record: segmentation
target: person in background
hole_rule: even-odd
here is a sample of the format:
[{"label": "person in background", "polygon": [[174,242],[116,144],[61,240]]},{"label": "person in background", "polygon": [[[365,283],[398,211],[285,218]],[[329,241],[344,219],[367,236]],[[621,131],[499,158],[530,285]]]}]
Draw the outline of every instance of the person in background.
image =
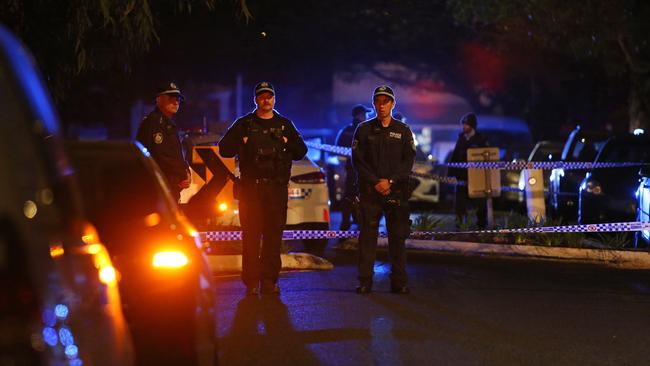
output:
[{"label": "person in background", "polygon": [[[467,162],[467,150],[470,148],[489,147],[489,143],[486,137],[477,131],[477,116],[473,113],[467,113],[461,117],[460,121],[462,128],[451,157],[450,162]],[[487,222],[487,211],[486,200],[483,198],[468,199],[468,185],[456,185],[455,200],[454,204],[456,216],[456,227],[460,229],[463,225],[467,225],[467,206],[470,201],[476,206],[477,214],[477,225],[479,229],[485,229]],[[457,178],[458,180],[467,181],[467,169],[463,168],[450,168],[448,174]]]},{"label": "person in background", "polygon": [[179,110],[181,101],[185,99],[175,83],[171,82],[161,86],[157,91],[156,98],[156,108],[141,121],[135,138],[147,149],[166,177],[170,186],[172,197],[178,202],[181,190],[189,187],[191,182],[189,166],[183,154],[183,147],[177,126],[172,119]]},{"label": "person in background", "polygon": [[358,286],[356,292],[360,294],[366,294],[372,291],[379,223],[381,216],[385,215],[389,246],[388,252],[391,264],[391,293],[404,294],[409,292],[407,284],[405,240],[410,234],[409,206],[409,178],[416,154],[412,131],[407,125],[393,118],[392,111],[395,105],[395,94],[389,86],[378,86],[373,93],[373,104],[377,117],[359,124],[354,135],[352,147],[352,162],[357,175],[360,195],[361,225],[359,244]]},{"label": "person in background", "polygon": [[[341,203],[341,212],[342,218],[339,230],[345,231],[350,229],[351,225],[350,215],[354,222],[358,223],[359,219],[357,214],[358,208],[358,189],[356,183],[356,175],[353,170],[351,158],[341,157],[345,162],[345,181],[343,197]],[[339,146],[351,147],[354,133],[359,124],[367,119],[368,113],[372,110],[359,103],[352,108],[352,121],[342,129],[338,133],[335,144]]]},{"label": "person in background", "polygon": [[260,82],[254,87],[256,110],[236,120],[228,129],[218,145],[222,157],[237,157],[241,174],[239,201],[240,220],[243,232],[242,279],[246,287],[246,295],[269,294],[279,294],[280,289],[277,283],[281,266],[281,247],[283,230],[286,223],[288,196],[288,185],[291,173],[292,160],[301,160],[307,152],[307,148],[302,138],[291,121],[278,113],[274,108],[276,100],[274,87],[269,82]]}]

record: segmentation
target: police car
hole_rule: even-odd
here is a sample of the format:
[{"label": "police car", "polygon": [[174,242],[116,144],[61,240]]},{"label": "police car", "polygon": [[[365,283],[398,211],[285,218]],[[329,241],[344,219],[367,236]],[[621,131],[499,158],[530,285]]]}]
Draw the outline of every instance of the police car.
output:
[{"label": "police car", "polygon": [[[188,211],[193,211],[192,202],[198,202],[203,207],[199,209],[201,215],[194,215],[190,212],[189,216],[197,220],[197,216],[201,216],[195,224],[206,228],[240,227],[238,203],[234,193],[235,182],[239,173],[234,159],[221,157],[218,153],[218,146],[212,145],[192,146],[191,157],[192,182],[189,188],[181,192],[181,203],[189,205]],[[288,187],[287,229],[298,229],[329,230],[329,193],[327,188],[325,173],[312,161],[306,157],[301,160],[292,162],[291,176]]]}]

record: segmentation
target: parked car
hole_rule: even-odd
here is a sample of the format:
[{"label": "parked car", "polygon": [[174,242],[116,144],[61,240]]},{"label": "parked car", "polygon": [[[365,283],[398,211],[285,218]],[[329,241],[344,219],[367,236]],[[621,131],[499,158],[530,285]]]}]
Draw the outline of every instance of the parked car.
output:
[{"label": "parked car", "polygon": [[[548,200],[549,216],[557,218],[561,218],[566,222],[573,222],[577,220],[578,204],[578,193],[579,187],[587,171],[586,169],[573,169],[569,170],[559,169],[552,169],[550,176],[550,180]],[[579,125],[570,134],[565,142],[560,160],[567,162],[593,162],[598,152],[611,135],[609,132],[582,129]]]},{"label": "parked car", "polygon": [[84,220],[70,174],[70,167],[64,154],[59,136],[58,120],[45,87],[35,69],[28,51],[6,30],[0,26],[0,109],[0,175],[5,178],[0,181],[0,363],[6,365],[131,365],[133,358],[132,344],[120,302],[116,273],[109,256],[91,225]]},{"label": "parked car", "polygon": [[68,142],[67,148],[79,181],[85,210],[96,226],[113,256],[114,264],[121,275],[121,291],[127,320],[132,330],[138,364],[152,364],[215,365],[217,361],[214,287],[212,283],[212,274],[197,233],[181,213],[172,198],[166,181],[160,169],[143,146],[137,142],[105,141]]},{"label": "parked car", "polygon": [[[636,221],[650,223],[650,166],[645,165],[641,167],[639,172],[640,180],[636,191],[637,205],[637,214]],[[650,230],[645,230],[640,232],[635,232],[635,247],[650,246]]]},{"label": "parked car", "polygon": [[[637,201],[635,195],[638,185],[638,176],[639,166],[635,167],[595,169],[588,172],[579,187],[578,221],[580,224],[634,221],[637,211]],[[650,138],[644,135],[638,136],[628,134],[614,136],[607,140],[596,157],[595,162],[636,162],[641,163],[650,162]]]}]

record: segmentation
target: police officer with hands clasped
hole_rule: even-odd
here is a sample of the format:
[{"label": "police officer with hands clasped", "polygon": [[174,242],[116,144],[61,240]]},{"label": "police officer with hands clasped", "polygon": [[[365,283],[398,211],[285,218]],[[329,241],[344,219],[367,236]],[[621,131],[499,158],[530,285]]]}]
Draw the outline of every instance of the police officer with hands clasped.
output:
[{"label": "police officer with hands clasped", "polygon": [[[239,195],[239,215],[243,233],[242,279],[247,289],[247,295],[268,294],[276,294],[280,292],[277,283],[281,266],[281,251],[282,233],[286,223],[288,194],[288,184],[290,177],[292,160],[300,160],[306,155],[307,148],[302,138],[291,121],[275,111],[275,89],[269,82],[261,82],[255,86],[255,98],[256,110],[236,120],[229,128],[219,143],[219,152],[224,157],[237,157],[241,176]],[[260,248],[260,240],[263,236],[262,244]]]},{"label": "police officer with hands clasped", "polygon": [[376,88],[373,94],[373,104],[377,117],[360,124],[355,131],[352,147],[352,162],[357,174],[360,197],[361,223],[359,242],[358,286],[357,293],[366,294],[372,291],[379,222],[382,212],[385,216],[388,233],[389,248],[388,252],[391,264],[391,292],[405,294],[409,292],[407,285],[405,240],[410,232],[409,210],[408,201],[410,193],[408,183],[416,152],[412,132],[408,126],[392,117],[392,111],[396,104],[393,90],[387,86],[381,86]]},{"label": "police officer with hands clasped", "polygon": [[171,82],[161,86],[157,92],[155,109],[143,119],[138,129],[136,137],[148,150],[168,180],[173,198],[177,201],[180,199],[180,191],[191,186],[189,166],[184,156],[178,128],[172,118],[178,111],[184,98],[180,90],[175,83]]}]

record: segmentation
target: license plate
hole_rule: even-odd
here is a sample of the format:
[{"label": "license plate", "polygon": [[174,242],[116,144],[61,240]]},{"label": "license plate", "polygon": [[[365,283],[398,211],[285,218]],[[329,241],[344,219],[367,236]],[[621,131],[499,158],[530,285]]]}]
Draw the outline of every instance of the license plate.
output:
[{"label": "license plate", "polygon": [[291,199],[300,199],[304,198],[304,196],[300,188],[288,188],[288,197]]}]

